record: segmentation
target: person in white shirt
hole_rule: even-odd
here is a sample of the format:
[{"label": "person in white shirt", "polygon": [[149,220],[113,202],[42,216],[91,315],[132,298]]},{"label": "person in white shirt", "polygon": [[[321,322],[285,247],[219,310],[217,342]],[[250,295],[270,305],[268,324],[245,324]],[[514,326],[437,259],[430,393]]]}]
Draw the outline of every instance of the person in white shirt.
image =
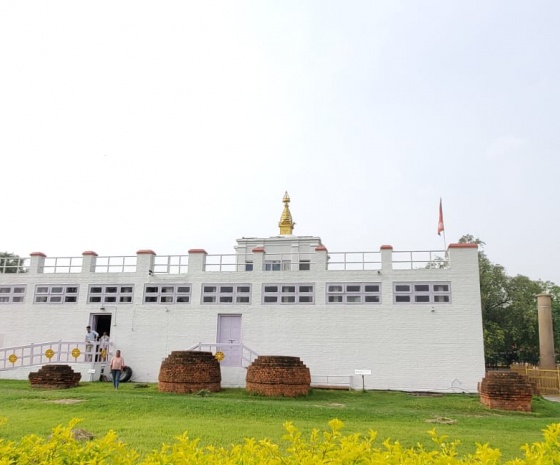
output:
[{"label": "person in white shirt", "polygon": [[87,332],[85,337],[86,347],[86,361],[92,361],[93,359],[92,355],[94,346],[96,343],[99,336],[99,334],[94,330],[92,330],[90,326],[87,326],[86,329]]},{"label": "person in white shirt", "polygon": [[110,341],[109,336],[105,331],[99,340],[100,358],[100,360],[104,362],[107,361],[108,354],[109,350]]}]

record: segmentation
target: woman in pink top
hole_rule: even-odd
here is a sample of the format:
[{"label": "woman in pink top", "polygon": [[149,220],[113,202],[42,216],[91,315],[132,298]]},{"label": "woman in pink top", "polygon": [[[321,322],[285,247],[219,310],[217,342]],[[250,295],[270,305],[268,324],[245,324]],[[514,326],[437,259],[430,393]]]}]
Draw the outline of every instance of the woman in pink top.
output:
[{"label": "woman in pink top", "polygon": [[119,388],[119,383],[122,372],[125,367],[125,363],[123,358],[121,356],[121,351],[117,350],[115,355],[112,359],[110,364],[110,368],[112,375],[114,388],[117,389]]}]

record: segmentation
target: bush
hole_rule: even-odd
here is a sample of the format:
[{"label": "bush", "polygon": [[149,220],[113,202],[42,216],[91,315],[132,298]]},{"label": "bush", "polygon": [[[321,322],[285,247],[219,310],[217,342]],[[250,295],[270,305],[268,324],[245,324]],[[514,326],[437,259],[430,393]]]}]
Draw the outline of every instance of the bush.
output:
[{"label": "bush", "polygon": [[[52,435],[46,439],[32,434],[18,441],[6,442],[0,439],[0,465],[21,465],[42,464],[46,465],[73,464],[158,465],[171,464],[175,465],[188,464],[275,464],[364,464],[391,465],[398,464],[471,465],[497,465],[502,463],[500,451],[485,444],[478,444],[475,454],[459,457],[456,449],[459,441],[450,441],[446,435],[438,436],[434,429],[428,433],[434,445],[430,449],[421,444],[409,449],[402,448],[398,441],[385,440],[381,445],[375,445],[376,433],[370,430],[367,435],[342,433],[343,423],[336,419],[329,421],[329,428],[325,431],[314,430],[308,438],[303,438],[299,430],[290,422],[284,423],[286,444],[282,446],[266,440],[245,439],[244,443],[232,445],[228,448],[200,447],[198,439],[190,439],[186,432],[172,445],[163,445],[161,449],[143,457],[119,440],[114,432],[110,431],[102,438],[85,441],[74,439],[73,428],[80,420],[74,420],[67,425],[54,428]],[[512,465],[560,464],[560,423],[550,425],[543,431],[545,441],[523,446],[524,457],[504,463]]]}]

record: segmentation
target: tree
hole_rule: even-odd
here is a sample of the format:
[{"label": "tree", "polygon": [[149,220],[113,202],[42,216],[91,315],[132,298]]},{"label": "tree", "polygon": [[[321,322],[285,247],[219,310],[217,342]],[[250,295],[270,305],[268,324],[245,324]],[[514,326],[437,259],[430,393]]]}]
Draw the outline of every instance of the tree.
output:
[{"label": "tree", "polygon": [[23,262],[21,258],[17,255],[10,253],[4,252],[0,252],[0,273],[24,273],[28,270],[23,266]]},{"label": "tree", "polygon": [[[521,362],[538,363],[539,355],[538,318],[536,300],[536,295],[550,288],[556,291],[560,298],[560,289],[551,283],[544,283],[540,281],[532,281],[528,277],[520,275],[513,277],[508,276],[503,266],[491,262],[483,250],[485,243],[471,235],[465,235],[459,239],[459,243],[476,243],[479,247],[479,265],[482,314],[486,361],[487,365],[508,365],[514,362]],[[560,329],[557,323],[555,329],[555,339],[560,343]],[[557,310],[556,320],[560,320]]]}]

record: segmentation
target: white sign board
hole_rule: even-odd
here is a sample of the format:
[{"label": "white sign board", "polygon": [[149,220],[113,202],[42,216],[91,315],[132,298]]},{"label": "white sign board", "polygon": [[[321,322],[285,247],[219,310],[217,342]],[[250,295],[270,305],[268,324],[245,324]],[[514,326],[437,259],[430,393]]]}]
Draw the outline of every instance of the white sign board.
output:
[{"label": "white sign board", "polygon": [[355,375],[371,375],[371,370],[362,370],[356,369],[355,371]]}]

